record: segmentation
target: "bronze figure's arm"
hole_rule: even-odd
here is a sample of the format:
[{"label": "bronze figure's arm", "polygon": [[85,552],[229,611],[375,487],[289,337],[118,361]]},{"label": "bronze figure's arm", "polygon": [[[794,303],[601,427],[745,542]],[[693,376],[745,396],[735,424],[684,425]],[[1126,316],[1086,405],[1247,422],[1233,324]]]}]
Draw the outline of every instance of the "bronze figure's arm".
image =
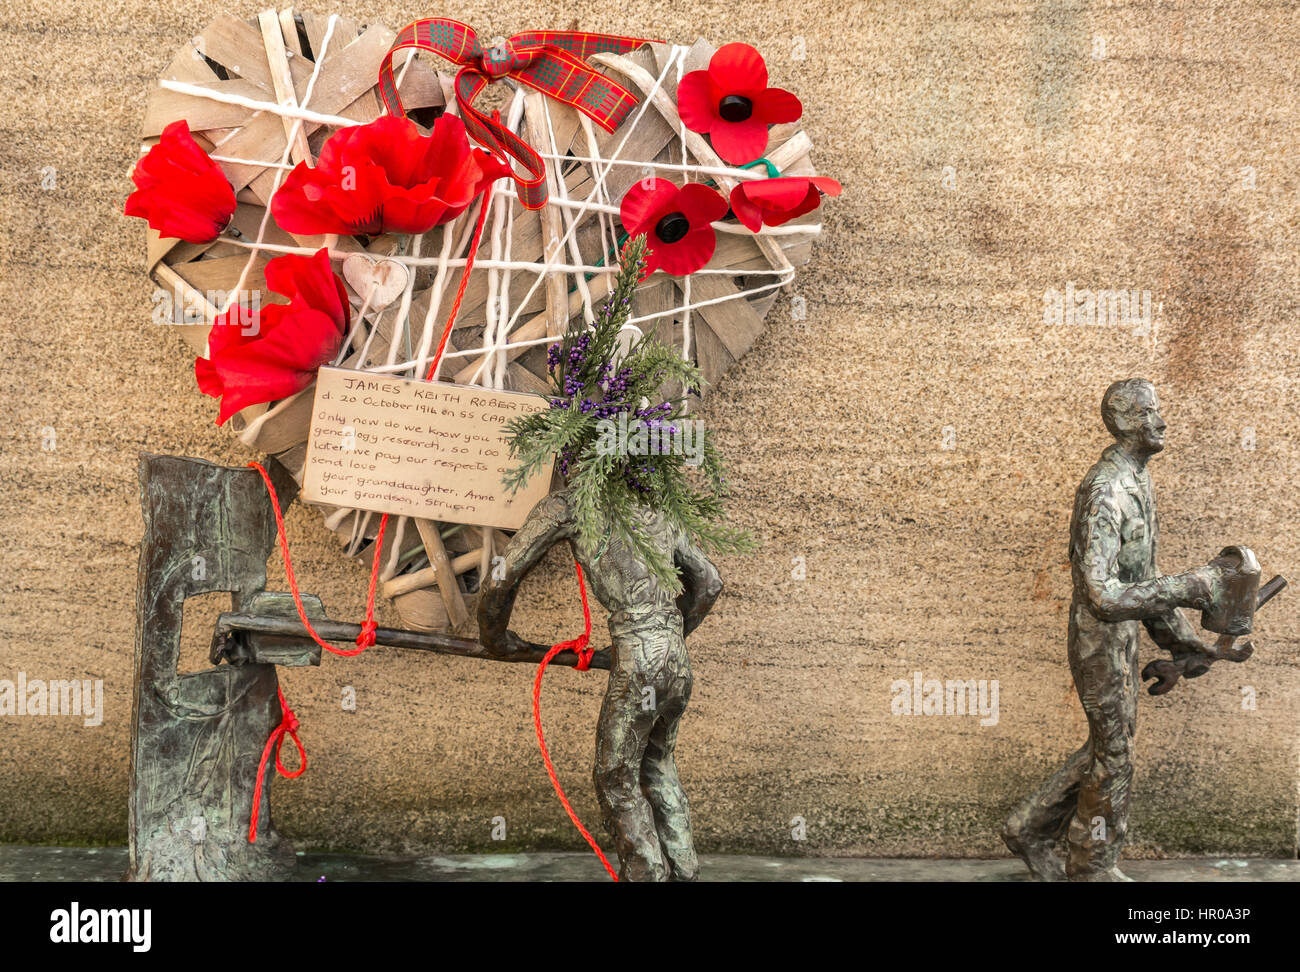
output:
[{"label": "bronze figure's arm", "polygon": [[1089,607],[1098,619],[1109,622],[1166,618],[1179,607],[1201,608],[1211,595],[1214,568],[1202,567],[1177,575],[1158,576],[1148,580],[1126,584],[1118,580],[1118,559],[1121,543],[1120,531],[1121,515],[1113,500],[1104,492],[1098,492],[1086,513],[1086,530],[1082,549],[1077,553]]},{"label": "bronze figure's arm", "polygon": [[490,649],[512,650],[528,643],[507,629],[519,585],[523,579],[554,545],[571,537],[572,527],[568,505],[563,494],[553,493],[538,503],[530,512],[523,526],[512,538],[503,556],[503,563],[496,565],[482,587],[478,610],[479,641]]},{"label": "bronze figure's arm", "polygon": [[[1163,614],[1144,620],[1144,625],[1154,643],[1177,657],[1182,654],[1202,652],[1205,646],[1197,635],[1193,626],[1177,608]],[[1152,517],[1151,551],[1153,571],[1159,576],[1158,521]]]},{"label": "bronze figure's arm", "polygon": [[689,635],[705,618],[721,593],[723,586],[719,572],[702,551],[684,535],[679,540],[674,552],[674,561],[682,578],[683,590],[676,602],[683,619],[683,636]]}]

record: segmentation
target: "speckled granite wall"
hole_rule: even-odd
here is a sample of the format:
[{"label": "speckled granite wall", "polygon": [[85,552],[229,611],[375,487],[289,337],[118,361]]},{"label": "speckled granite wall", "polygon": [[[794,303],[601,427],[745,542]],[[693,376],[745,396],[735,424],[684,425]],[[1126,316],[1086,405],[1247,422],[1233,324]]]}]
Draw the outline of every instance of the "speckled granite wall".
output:
[{"label": "speckled granite wall", "polygon": [[[1082,742],[1086,730],[1065,663],[1066,528],[1074,486],[1106,443],[1096,404],[1110,379],[1140,373],[1157,381],[1170,425],[1169,450],[1153,466],[1161,500],[1164,566],[1181,570],[1234,541],[1253,545],[1266,569],[1300,576],[1297,381],[1297,20],[1294,7],[1267,4],[905,3],[512,3],[507,11],[479,0],[440,10],[345,2],[337,10],[397,28],[416,15],[452,14],[491,35],[547,25],[753,43],[767,54],[774,78],[802,95],[819,168],[842,179],[846,194],[825,208],[825,236],[794,288],[808,303],[803,322],[778,303],[766,334],[701,410],[730,457],[736,518],[754,528],[761,552],[723,563],[729,590],[691,644],[697,684],[678,749],[702,850],[891,855],[1000,855],[996,827],[1011,804]],[[141,449],[247,462],[193,385],[189,359],[175,333],[151,325],[142,227],[120,215],[148,83],[219,8],[206,2],[7,2],[0,31],[0,80],[10,97],[0,141],[3,456],[0,460],[0,677],[103,678],[106,713],[98,728],[69,719],[0,717],[0,842],[123,842],[138,510],[134,458]],[[580,846],[541,769],[529,719],[530,669],[379,651],[284,674],[313,764],[303,779],[274,785],[277,820],[303,846],[403,851]],[[1300,595],[1286,593],[1262,614],[1256,659],[1142,701],[1131,852],[1295,855],[1300,704]],[[556,763],[585,820],[597,821],[588,777],[602,677],[564,671],[547,679],[547,720]],[[360,615],[366,579],[308,510],[288,516],[300,578],[340,618]],[[914,676],[998,680],[997,721],[891,714],[891,684]],[[1046,297],[1067,289],[1149,291],[1151,321],[1103,326],[1045,322]],[[573,580],[558,557],[521,597],[521,633],[544,639],[576,625]],[[490,841],[491,817],[507,818],[506,844]],[[339,706],[345,685],[357,689],[357,712]]]}]

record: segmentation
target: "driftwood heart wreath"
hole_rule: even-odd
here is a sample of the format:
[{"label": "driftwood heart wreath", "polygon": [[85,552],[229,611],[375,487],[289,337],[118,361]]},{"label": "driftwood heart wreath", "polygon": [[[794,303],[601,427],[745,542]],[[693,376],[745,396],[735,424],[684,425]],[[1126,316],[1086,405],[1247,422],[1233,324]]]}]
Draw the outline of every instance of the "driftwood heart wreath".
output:
[{"label": "driftwood heart wreath", "polygon": [[[778,294],[810,258],[821,196],[840,189],[813,169],[796,97],[769,84],[763,58],[748,45],[673,44],[563,32],[524,33],[485,50],[466,26],[447,20],[418,21],[399,33],[338,16],[267,11],[251,22],[222,16],[180,50],[149,97],[141,161],[126,212],[149,219],[148,271],[156,283],[157,318],[178,324],[196,355],[199,386],[216,397],[244,445],[276,457],[301,483],[311,423],[315,367],[328,363],[405,379],[424,377],[454,294],[464,291],[437,377],[460,384],[547,393],[548,348],[579,319],[591,324],[609,289],[627,235],[646,233],[654,269],[635,293],[630,324],[680,348],[702,371],[706,392],[754,343]],[[410,627],[434,630],[467,619],[466,599],[508,538],[500,530],[398,518],[384,537],[379,586]],[[351,556],[372,556],[379,516],[359,509],[321,507]],[[420,147],[421,159],[384,163],[384,137]],[[408,189],[416,183],[441,187],[419,199]],[[314,337],[323,330],[334,337],[323,355]],[[483,234],[472,262],[468,251],[477,225]],[[318,225],[318,213],[329,210],[335,223]]]}]

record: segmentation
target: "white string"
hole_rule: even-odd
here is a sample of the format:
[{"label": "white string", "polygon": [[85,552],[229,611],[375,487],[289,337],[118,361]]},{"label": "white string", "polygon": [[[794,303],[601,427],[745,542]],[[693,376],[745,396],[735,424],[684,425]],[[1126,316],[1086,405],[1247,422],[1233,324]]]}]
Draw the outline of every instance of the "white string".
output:
[{"label": "white string", "polygon": [[[608,254],[614,252],[616,237],[613,230],[613,221],[610,214],[598,210],[598,222],[600,231],[601,253]],[[598,142],[591,120],[584,113],[579,113],[578,117],[591,155],[587,157],[599,160],[600,156]],[[602,189],[599,201],[602,205],[609,204],[608,192]],[[556,164],[557,173],[561,172],[558,160]],[[625,163],[629,160],[617,160],[621,163]]]},{"label": "white string", "polygon": [[[592,304],[592,296],[584,274],[578,273],[573,277],[580,296],[584,322],[589,326],[594,326],[595,314]],[[567,183],[557,165],[556,168],[556,184],[557,202],[561,208],[562,221],[568,217],[568,198]],[[576,232],[569,233],[569,252],[575,264],[582,264],[582,258],[578,245]],[[559,152],[549,111],[545,113],[547,126],[548,139],[553,152]],[[602,184],[599,188],[601,198],[606,198]]]},{"label": "white string", "polygon": [[394,532],[391,539],[388,561],[384,566],[379,579],[384,582],[393,578],[397,572],[402,554],[402,545],[408,518],[404,516],[398,516]]},{"label": "white string", "polygon": [[[444,263],[452,269],[466,266],[467,258],[448,258],[444,261],[439,257],[418,257],[393,254],[381,258],[386,261],[397,262],[409,267],[437,267]],[[222,239],[224,243],[234,246],[271,252],[308,255],[316,253],[318,249],[294,245],[265,243],[259,245],[237,239]],[[788,269],[760,267],[741,271],[729,268],[705,268],[695,271],[693,275],[745,276],[764,275],[784,275],[790,273]],[[475,259],[474,267],[485,269],[536,270],[539,265],[535,262],[511,260],[495,260],[489,257]],[[588,274],[618,274],[618,268],[605,265],[577,265],[555,264],[561,271]],[[353,254],[362,251],[346,251],[326,248],[331,259],[340,261]]]},{"label": "white string", "polygon": [[363,324],[365,315],[369,309],[376,286],[376,282],[372,279],[350,330],[340,347],[338,354],[333,362],[333,367],[338,367],[348,354],[357,335],[359,329]]},{"label": "white string", "polygon": [[[429,294],[429,304],[427,310],[418,353],[414,366],[415,370],[409,376],[413,378],[423,377],[424,363],[428,358],[431,350],[435,323],[440,309],[448,275],[452,247],[456,240],[454,232],[457,224],[457,219],[443,225],[443,243],[438,269]],[[459,219],[464,220],[475,207],[471,206]],[[436,378],[436,373],[432,377]]]},{"label": "white string", "polygon": [[[507,266],[501,270],[489,271],[489,300],[483,337],[485,354],[509,340],[504,324],[510,318],[510,296],[511,268]],[[509,261],[512,253],[513,206],[507,196],[494,197],[495,206],[492,249],[492,257]],[[526,93],[521,86],[515,93],[507,118],[507,126],[513,133],[522,133]],[[495,389],[504,389],[509,360],[503,348],[495,352],[488,384]]]},{"label": "white string", "polygon": [[[506,315],[499,302],[507,300],[500,293],[500,271],[496,268],[487,270],[487,298],[485,306],[485,326],[483,330],[481,352],[489,357],[497,340],[497,332],[500,322]],[[494,197],[492,201],[493,210],[491,214],[490,251],[493,261],[498,263],[502,255],[502,231],[504,227],[503,207],[510,207],[509,199]],[[484,383],[489,387],[499,387],[495,384],[501,370],[499,366],[489,369]]]},{"label": "white string", "polygon": [[[402,300],[394,322],[387,355],[387,364],[392,365],[396,360],[398,343],[405,336],[416,275],[408,272],[406,285],[402,295]],[[379,332],[377,321],[362,350],[358,363],[361,369],[364,369],[370,343]],[[423,235],[415,235],[411,241],[412,255],[418,258],[421,250],[423,239]]]},{"label": "white string", "polygon": [[[689,308],[695,310],[728,302],[753,294],[757,294],[781,288],[791,282],[794,277],[793,271],[782,271],[784,278],[774,283],[752,288],[734,294],[693,302]],[[505,350],[530,347],[554,343],[556,339],[549,336],[539,338],[523,340],[497,346],[495,350]],[[682,310],[681,306],[669,310],[631,318],[625,324],[636,325],[672,316]],[[444,353],[442,360],[480,355],[484,353],[482,347],[458,351],[448,351]],[[405,369],[410,363],[391,366],[378,366],[367,370],[379,373],[394,373]]]},{"label": "white string", "polygon": [[[349,127],[364,124],[353,119],[312,111],[294,104],[282,105],[272,102],[262,101],[220,90],[163,78],[159,83],[161,88],[184,94],[248,108],[255,112],[265,111],[284,117],[292,118],[300,122],[306,121],[333,127]],[[316,63],[317,71],[324,60],[324,55]],[[310,97],[304,96],[304,105]],[[332,21],[338,15],[331,15]]]},{"label": "white string", "polygon": [[[497,356],[497,368],[493,387],[504,390],[509,363],[509,358],[504,346],[508,343],[509,334],[504,330],[509,304],[511,269],[503,270],[502,299],[503,312],[500,316],[500,325],[494,333],[494,341],[498,347]],[[504,239],[505,257],[508,262],[512,254],[513,243],[514,206],[503,197],[502,202],[506,215],[506,226]]]},{"label": "white string", "polygon": [[[296,163],[286,163],[251,160],[237,157],[214,154],[210,154],[210,158],[215,161],[236,165],[282,169],[288,171],[296,167]],[[148,152],[148,147],[142,147],[141,152]]]},{"label": "white string", "polygon": [[[644,160],[620,159],[612,160],[612,164],[625,166],[646,167],[690,174],[718,175],[741,180],[759,180],[768,178],[766,170],[708,166]],[[565,155],[543,153],[539,152],[539,156],[550,161],[596,164],[603,161],[594,151],[592,147],[594,157],[569,154]],[[586,115],[581,115],[584,126],[590,126],[590,122]]]},{"label": "white string", "polygon": [[[769,177],[764,169],[742,169],[626,159],[613,160],[614,165],[668,170],[669,171],[723,176],[739,180],[761,180]],[[537,152],[538,156],[549,162],[595,164],[605,161],[597,154],[590,156]],[[213,154],[209,156],[215,161],[259,167],[293,169],[294,165],[270,161],[254,160]],[[590,119],[584,113],[579,117],[585,129],[591,129]],[[148,152],[148,146],[142,146],[141,153]],[[268,110],[278,107],[267,102]]]},{"label": "white string", "polygon": [[[422,377],[432,343],[434,324],[448,278],[447,271],[453,261],[447,258],[439,268],[435,283],[435,294],[436,302],[431,302],[430,311],[426,318],[425,332],[418,361],[419,373],[413,377]],[[462,222],[460,236],[456,239],[455,252],[467,252],[473,227],[475,226],[479,209],[487,203],[481,195],[476,201],[460,218]],[[448,245],[452,238],[453,223],[444,227],[444,255],[449,255],[451,251]],[[430,376],[430,380],[437,380],[442,364],[442,357]],[[464,261],[455,261],[464,266]]]}]

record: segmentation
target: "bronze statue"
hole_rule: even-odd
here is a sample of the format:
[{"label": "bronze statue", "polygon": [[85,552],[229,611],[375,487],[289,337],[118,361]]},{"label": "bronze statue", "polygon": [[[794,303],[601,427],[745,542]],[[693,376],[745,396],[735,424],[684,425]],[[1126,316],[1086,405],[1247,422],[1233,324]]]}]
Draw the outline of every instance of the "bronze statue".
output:
[{"label": "bronze statue", "polygon": [[[1233,638],[1250,631],[1255,607],[1275,591],[1259,596],[1257,563],[1248,548],[1230,547],[1209,564],[1178,575],[1160,575],[1156,567],[1157,527],[1155,496],[1146,464],[1165,447],[1165,427],[1154,386],[1142,378],[1112,383],[1101,399],[1102,421],[1115,439],[1085,476],[1076,493],[1069,543],[1073,591],[1068,632],[1068,655],[1075,686],[1088,719],[1089,739],[1064,765],[1010,815],[1002,839],[1038,880],[1125,881],[1117,864],[1127,832],[1139,685],[1138,660],[1139,622],[1172,659],[1150,663],[1141,676],[1160,679],[1150,690],[1155,695],[1171,689],[1177,678],[1203,675],[1215,660],[1244,661],[1251,653],[1250,645],[1232,648]],[[1224,635],[1214,647],[1203,644],[1178,608],[1201,608],[1204,626]],[[1065,863],[1055,854],[1055,846],[1063,835],[1069,845]],[[1277,577],[1268,587],[1278,589],[1286,583]]]},{"label": "bronze statue", "polygon": [[[263,662],[178,673],[185,599],[209,592],[230,591],[236,611],[265,609],[266,563],[276,540],[276,526],[262,480],[252,468],[233,469],[181,457],[143,455],[138,466],[145,526],[139,565],[129,796],[129,879],[144,881],[268,880],[290,876],[295,866],[294,852],[271,824],[269,786],[262,793],[256,843],[247,840],[261,753],[267,738],[281,720],[276,664]],[[319,649],[314,646],[277,659],[282,664],[319,665]],[[273,467],[281,494],[292,497],[296,485],[277,465]]]},{"label": "bronze statue", "polygon": [[479,606],[479,639],[487,649],[507,653],[526,644],[507,628],[519,584],[551,547],[566,540],[591,583],[598,600],[607,608],[612,647],[610,673],[598,724],[594,778],[599,802],[620,861],[620,879],[641,881],[694,880],[698,873],[687,800],[678,777],[674,756],[678,725],[691,695],[692,675],[684,638],[702,622],[723,589],[719,574],[708,558],[661,514],[642,509],[638,529],[677,568],[684,589],[676,598],[627,542],[615,537],[600,551],[583,542],[575,527],[570,490],[561,490],[539,503],[507,547],[503,563],[483,590]]}]

